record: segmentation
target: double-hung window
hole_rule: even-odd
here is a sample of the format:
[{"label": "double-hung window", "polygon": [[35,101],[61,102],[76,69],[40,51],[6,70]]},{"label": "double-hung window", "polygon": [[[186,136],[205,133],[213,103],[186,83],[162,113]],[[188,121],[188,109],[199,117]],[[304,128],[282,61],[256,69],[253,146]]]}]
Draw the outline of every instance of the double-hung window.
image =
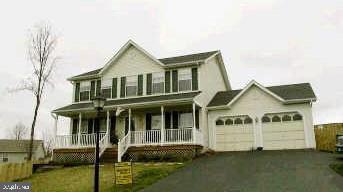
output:
[{"label": "double-hung window", "polygon": [[1,162],[8,162],[8,154],[6,153],[0,153],[0,158]]},{"label": "double-hung window", "polygon": [[81,82],[80,85],[80,101],[86,101],[90,100],[90,96],[91,82],[89,81],[83,81],[85,82]]},{"label": "double-hung window", "polygon": [[112,79],[103,79],[101,82],[101,92],[103,97],[107,98],[111,98],[111,93],[112,83]]},{"label": "double-hung window", "polygon": [[129,76],[127,77],[126,78],[126,96],[130,97],[131,96],[136,96],[137,94],[138,80],[138,76]]},{"label": "double-hung window", "polygon": [[179,69],[178,72],[178,83],[179,91],[188,91],[192,89],[192,78],[191,69],[189,68],[187,69]]},{"label": "double-hung window", "polygon": [[193,126],[193,117],[192,113],[180,113],[179,116],[179,127],[182,128],[192,128]]},{"label": "double-hung window", "polygon": [[153,73],[152,76],[152,90],[154,94],[159,93],[164,93],[164,72],[160,72],[156,73]]}]

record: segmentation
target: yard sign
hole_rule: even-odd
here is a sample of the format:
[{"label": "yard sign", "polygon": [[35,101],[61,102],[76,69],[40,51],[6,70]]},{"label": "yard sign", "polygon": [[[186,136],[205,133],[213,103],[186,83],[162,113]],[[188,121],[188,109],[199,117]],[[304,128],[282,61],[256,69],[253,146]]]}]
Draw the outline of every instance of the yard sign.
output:
[{"label": "yard sign", "polygon": [[133,184],[132,183],[132,163],[130,162],[123,162],[119,163],[115,163],[115,180],[117,185]]}]

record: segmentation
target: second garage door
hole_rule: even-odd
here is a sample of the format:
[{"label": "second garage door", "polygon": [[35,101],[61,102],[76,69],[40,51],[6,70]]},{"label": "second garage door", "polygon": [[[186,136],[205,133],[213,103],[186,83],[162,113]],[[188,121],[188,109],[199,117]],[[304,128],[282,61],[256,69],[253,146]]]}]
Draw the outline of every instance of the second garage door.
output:
[{"label": "second garage door", "polygon": [[265,115],[262,119],[262,128],[263,146],[265,150],[291,149],[299,149],[306,148],[305,139],[303,120],[302,115],[295,113],[293,114],[271,114]]},{"label": "second garage door", "polygon": [[247,116],[241,116],[237,117],[229,117],[218,119],[216,122],[216,151],[238,151],[251,150],[254,144],[254,139],[253,126],[252,119]]}]

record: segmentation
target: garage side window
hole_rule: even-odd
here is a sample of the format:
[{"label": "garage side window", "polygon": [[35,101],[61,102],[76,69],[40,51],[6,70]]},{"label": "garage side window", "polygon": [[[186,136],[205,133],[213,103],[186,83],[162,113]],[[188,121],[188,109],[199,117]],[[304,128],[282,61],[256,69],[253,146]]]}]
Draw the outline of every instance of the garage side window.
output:
[{"label": "garage side window", "polygon": [[244,124],[251,124],[253,122],[252,118],[248,117],[244,119]]},{"label": "garage side window", "polygon": [[225,125],[233,125],[233,120],[232,119],[228,119],[225,121]]},{"label": "garage side window", "polygon": [[272,122],[281,122],[281,118],[278,116],[276,115],[272,117]]},{"label": "garage side window", "polygon": [[224,125],[224,121],[220,119],[219,118],[216,122],[216,125]]},{"label": "garage side window", "polygon": [[291,121],[292,120],[291,116],[287,115],[284,115],[282,118],[283,123],[284,122],[287,121]]},{"label": "garage side window", "polygon": [[243,123],[242,119],[238,118],[237,117],[234,121],[234,124],[243,124]]},{"label": "garage side window", "polygon": [[271,119],[267,116],[263,116],[262,118],[262,122],[265,123],[271,122]]},{"label": "garage side window", "polygon": [[295,114],[293,117],[294,122],[295,121],[299,121],[303,119],[301,115],[299,114]]}]

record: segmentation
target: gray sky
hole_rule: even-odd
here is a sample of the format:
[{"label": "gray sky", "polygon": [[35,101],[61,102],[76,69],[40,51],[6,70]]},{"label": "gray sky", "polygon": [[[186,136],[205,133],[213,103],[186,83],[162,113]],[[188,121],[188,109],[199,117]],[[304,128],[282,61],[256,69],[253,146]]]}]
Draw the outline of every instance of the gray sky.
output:
[{"label": "gray sky", "polygon": [[[128,39],[132,39],[153,55],[158,58],[211,50],[221,50],[233,89],[243,88],[252,78],[266,86],[272,85],[307,82],[311,83],[318,98],[318,102],[314,104],[313,110],[315,123],[343,122],[343,86],[340,85],[343,80],[343,1],[337,0],[279,1],[275,0],[217,1],[142,1],[123,1],[61,0],[57,1],[39,0],[22,1],[12,0],[0,5],[0,48],[1,52],[0,77],[0,138],[6,136],[6,131],[20,121],[30,127],[33,113],[33,97],[25,92],[10,94],[6,92],[7,88],[16,85],[23,78],[30,74],[31,68],[27,58],[27,40],[29,29],[39,22],[48,21],[52,26],[59,37],[58,54],[62,58],[54,75],[55,88],[49,88],[40,110],[36,134],[40,136],[41,130],[53,128],[53,120],[50,115],[50,110],[71,103],[72,88],[70,83],[66,81],[67,77],[103,66]],[[65,121],[59,124],[59,133],[63,133],[68,125]]]}]

